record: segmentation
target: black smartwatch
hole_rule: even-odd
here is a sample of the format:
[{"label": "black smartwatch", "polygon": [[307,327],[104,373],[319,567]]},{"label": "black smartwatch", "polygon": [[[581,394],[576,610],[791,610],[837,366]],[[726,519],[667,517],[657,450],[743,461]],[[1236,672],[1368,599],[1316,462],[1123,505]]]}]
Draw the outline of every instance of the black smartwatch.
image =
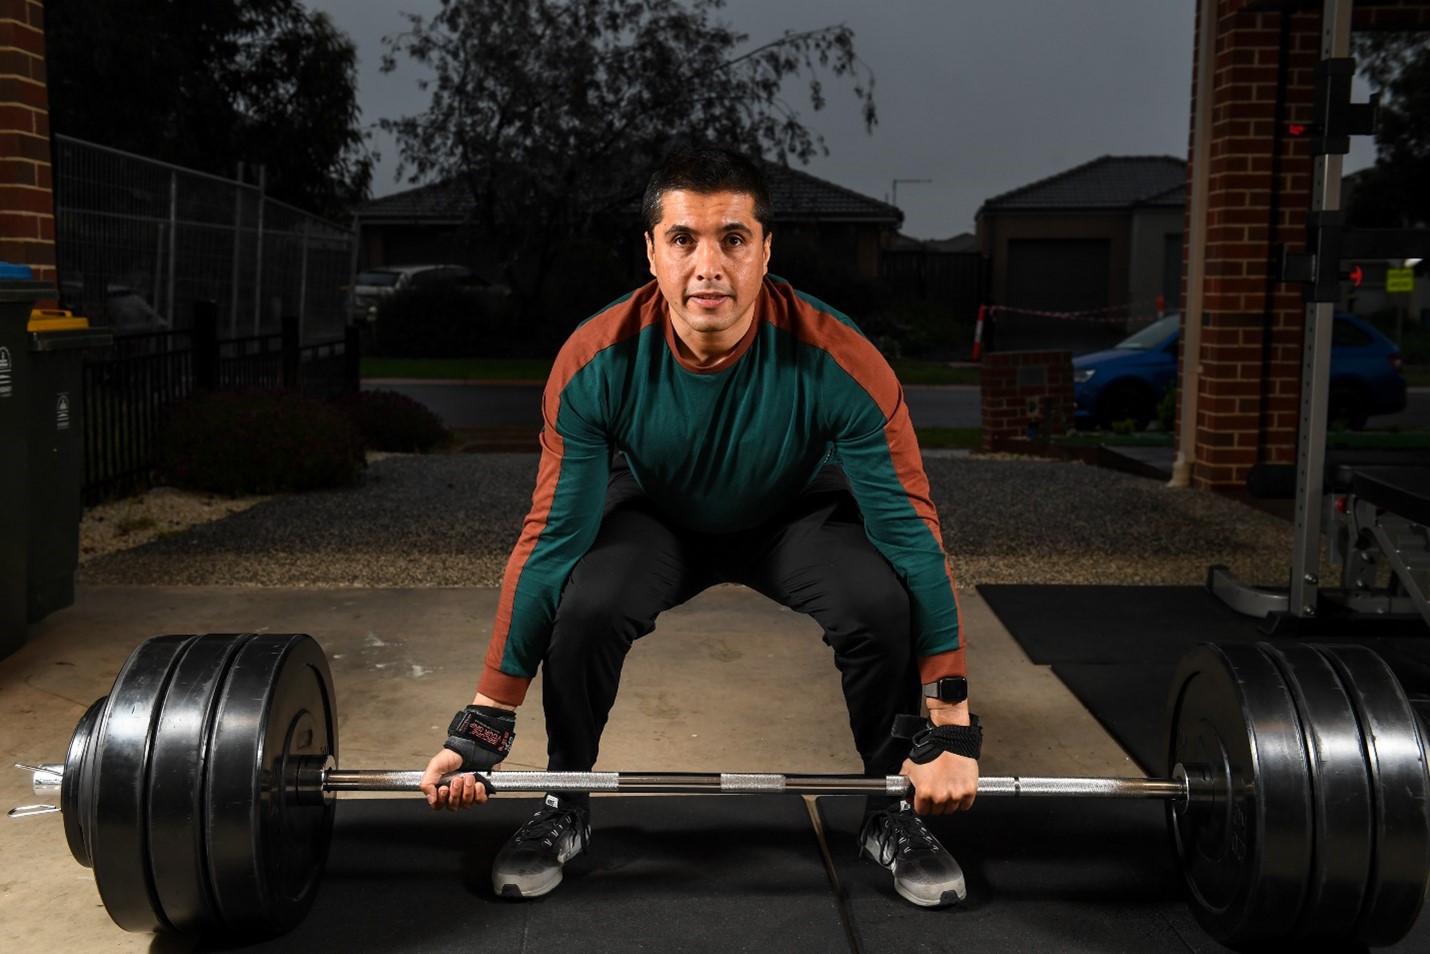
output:
[{"label": "black smartwatch", "polygon": [[968,694],[968,685],[965,677],[944,677],[929,683],[923,684],[922,690],[924,697],[950,703],[958,703],[966,701]]}]

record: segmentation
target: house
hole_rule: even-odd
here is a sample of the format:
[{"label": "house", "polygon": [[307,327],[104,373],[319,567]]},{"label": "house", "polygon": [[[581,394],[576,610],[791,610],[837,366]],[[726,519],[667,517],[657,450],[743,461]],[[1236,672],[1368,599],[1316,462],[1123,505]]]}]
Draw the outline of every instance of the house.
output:
[{"label": "house", "polygon": [[984,262],[974,233],[964,232],[945,239],[918,240],[901,234],[883,258],[883,276],[890,291],[897,297],[934,303],[940,312],[957,322],[972,326],[983,298]]},{"label": "house", "polygon": [[1187,167],[1185,159],[1168,156],[1103,157],[984,201],[975,218],[979,247],[989,262],[988,300],[1001,307],[996,346],[1001,350],[1054,347],[1088,350],[1120,337],[1130,328],[1154,320],[1160,307],[1176,311],[1180,296]]},{"label": "house", "polygon": [[[777,234],[772,270],[780,271],[782,250],[788,260],[810,249],[818,249],[829,267],[871,278],[879,277],[883,252],[892,245],[904,215],[895,207],[799,170],[767,161],[766,166]],[[485,272],[493,270],[494,255],[464,225],[469,219],[474,199],[458,177],[368,201],[357,211],[360,268],[449,261]],[[637,243],[629,258],[636,277],[644,276],[645,258]],[[632,235],[639,236],[638,210],[630,208]]]}]

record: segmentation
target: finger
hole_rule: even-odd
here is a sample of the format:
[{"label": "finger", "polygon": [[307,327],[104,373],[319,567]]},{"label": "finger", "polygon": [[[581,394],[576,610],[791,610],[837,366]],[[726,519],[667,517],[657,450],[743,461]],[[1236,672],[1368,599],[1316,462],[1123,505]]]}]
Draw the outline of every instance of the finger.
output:
[{"label": "finger", "polygon": [[461,779],[450,779],[445,787],[445,791],[444,806],[450,811],[456,811],[460,808],[461,786]]}]

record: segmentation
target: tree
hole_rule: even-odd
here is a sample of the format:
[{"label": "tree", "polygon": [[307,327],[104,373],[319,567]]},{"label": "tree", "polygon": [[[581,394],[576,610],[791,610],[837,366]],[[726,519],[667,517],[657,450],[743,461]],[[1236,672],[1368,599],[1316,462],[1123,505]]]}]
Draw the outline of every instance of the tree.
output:
[{"label": "tree", "polygon": [[1353,47],[1363,75],[1381,94],[1377,115],[1377,157],[1375,165],[1360,174],[1346,215],[1350,224],[1358,226],[1413,228],[1430,224],[1430,35],[1423,33],[1381,32],[1353,34]]},{"label": "tree", "polygon": [[211,173],[232,176],[237,162],[266,168],[267,192],[279,199],[329,217],[344,217],[369,191],[372,164],[360,126],[356,95],[356,50],[325,14],[310,13],[296,0],[206,0],[203,4],[170,0],[47,0],[45,9],[51,126],[55,132]]},{"label": "tree", "polygon": [[725,0],[445,0],[430,21],[409,13],[410,30],[389,40],[383,71],[396,69],[396,54],[403,53],[430,74],[421,83],[432,95],[425,113],[380,123],[397,136],[403,170],[415,182],[462,177],[474,202],[472,227],[493,246],[508,281],[529,310],[539,304],[548,275],[564,249],[593,234],[599,221],[613,213],[634,212],[651,166],[677,139],[693,137],[729,144],[782,161],[807,159],[828,148],[784,96],[787,79],[805,77],[810,105],[817,111],[827,104],[821,77],[828,74],[850,81],[867,129],[876,125],[872,75],[854,52],[852,31],[844,25],[791,33],[742,52],[747,36],[714,19]]}]

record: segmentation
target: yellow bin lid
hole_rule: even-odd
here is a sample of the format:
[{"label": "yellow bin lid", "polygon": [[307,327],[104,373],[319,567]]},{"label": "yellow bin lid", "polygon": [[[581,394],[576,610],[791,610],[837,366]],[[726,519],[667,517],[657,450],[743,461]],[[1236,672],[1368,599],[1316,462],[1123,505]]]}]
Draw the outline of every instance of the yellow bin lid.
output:
[{"label": "yellow bin lid", "polygon": [[88,318],[75,316],[70,310],[46,309],[33,309],[30,314],[28,332],[40,332],[85,329],[90,327]]}]

